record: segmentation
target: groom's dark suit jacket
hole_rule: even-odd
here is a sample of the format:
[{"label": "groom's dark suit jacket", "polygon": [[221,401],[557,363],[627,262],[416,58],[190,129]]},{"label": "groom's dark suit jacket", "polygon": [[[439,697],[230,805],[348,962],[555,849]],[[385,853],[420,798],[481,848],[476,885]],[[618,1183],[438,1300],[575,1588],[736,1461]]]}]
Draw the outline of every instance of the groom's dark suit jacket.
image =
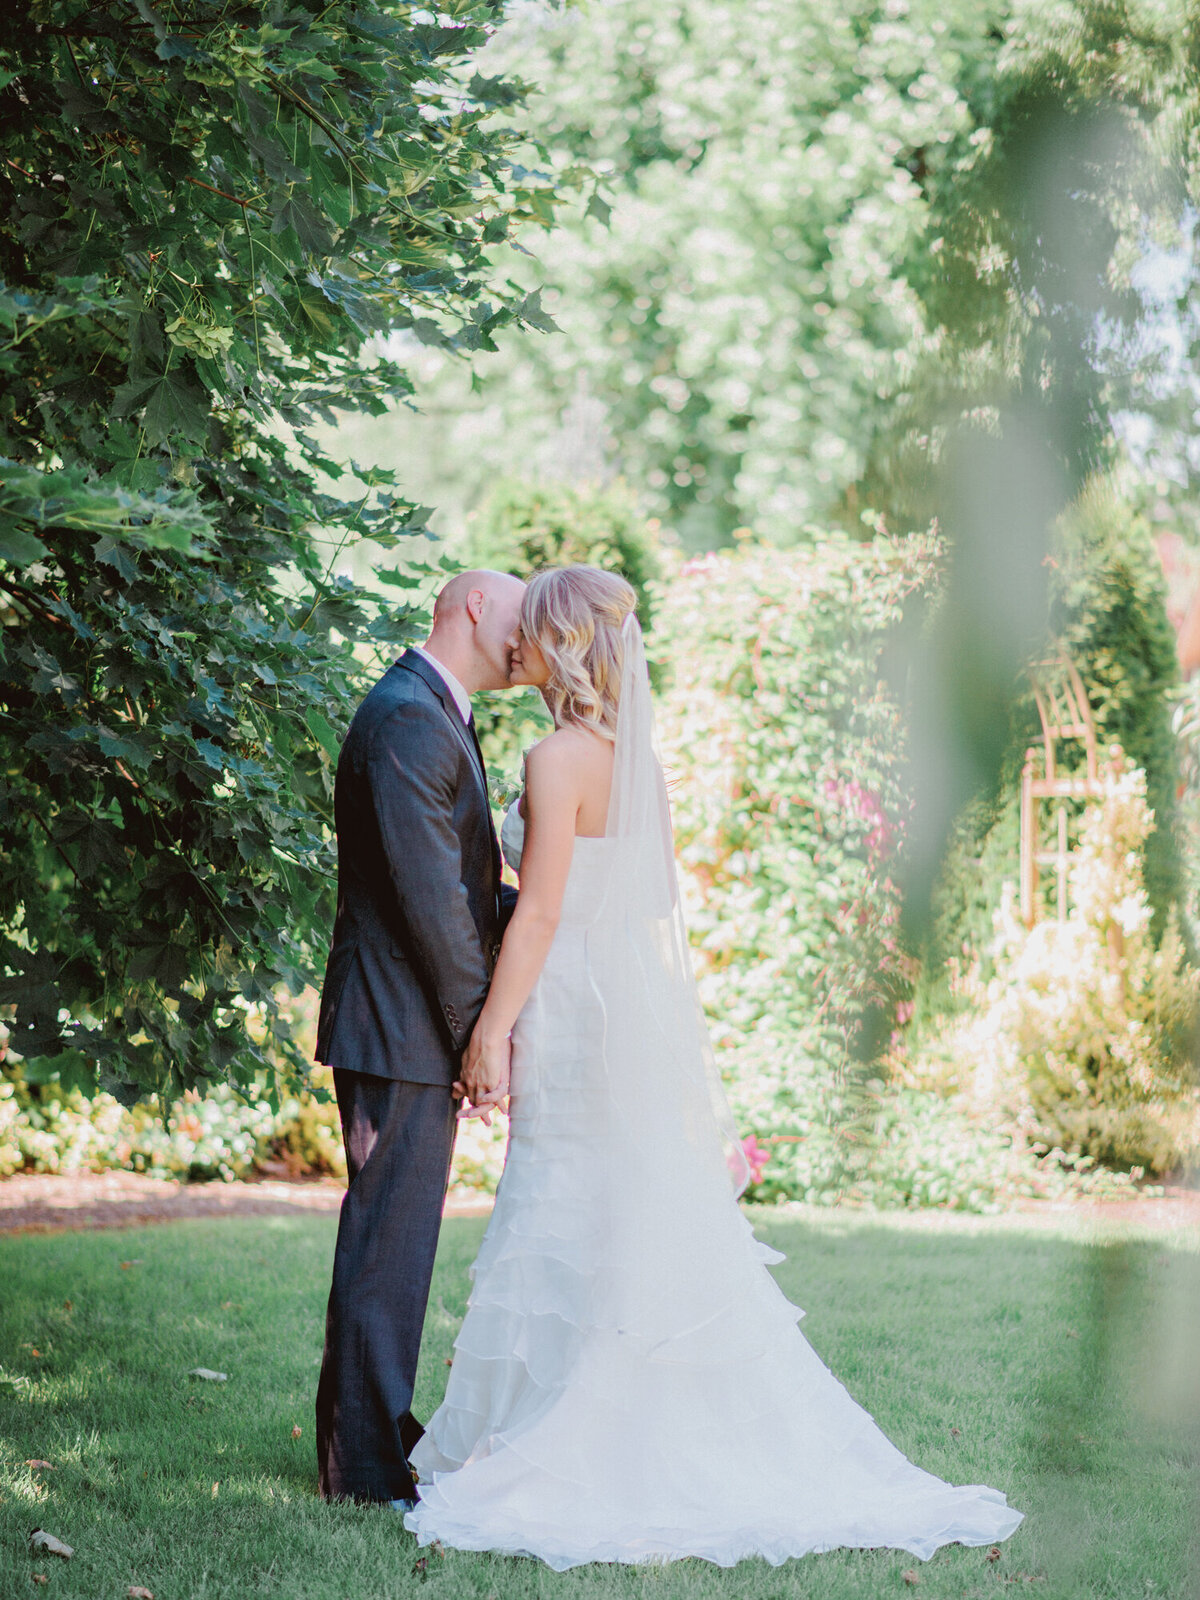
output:
[{"label": "groom's dark suit jacket", "polygon": [[503,929],[500,852],[490,814],[484,768],[474,731],[464,723],[448,687],[428,662],[411,650],[390,668],[360,704],[340,753],[335,795],[339,879],[337,912],[321,1003],[316,1058],[337,1068],[417,1083],[449,1085],[458,1075],[461,1055],[486,996]]}]

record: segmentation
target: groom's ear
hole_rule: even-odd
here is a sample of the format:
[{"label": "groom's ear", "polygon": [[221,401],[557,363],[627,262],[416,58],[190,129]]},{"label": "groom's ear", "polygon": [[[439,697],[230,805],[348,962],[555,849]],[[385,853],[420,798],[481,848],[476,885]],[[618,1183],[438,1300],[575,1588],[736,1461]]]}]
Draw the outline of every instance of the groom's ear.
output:
[{"label": "groom's ear", "polygon": [[478,588],[469,590],[465,599],[464,608],[473,623],[478,624],[483,612],[485,600],[484,590]]}]

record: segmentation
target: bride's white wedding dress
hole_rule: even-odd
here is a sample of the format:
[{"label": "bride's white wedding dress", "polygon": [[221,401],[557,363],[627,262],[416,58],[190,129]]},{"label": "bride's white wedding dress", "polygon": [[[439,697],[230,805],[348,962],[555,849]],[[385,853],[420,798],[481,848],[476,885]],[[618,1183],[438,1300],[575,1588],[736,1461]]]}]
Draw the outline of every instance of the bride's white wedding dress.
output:
[{"label": "bride's white wedding dress", "polygon": [[[639,636],[633,627],[627,648],[612,806],[605,838],[577,837],[558,930],[544,968],[514,1030],[508,1155],[494,1211],[473,1271],[473,1288],[444,1398],[411,1458],[421,1477],[418,1506],[404,1521],[421,1543],[536,1556],[557,1570],[592,1561],[634,1562],[699,1557],[727,1567],[751,1555],[774,1562],[833,1547],[896,1547],[926,1559],[944,1543],[991,1544],[1010,1535],[1022,1518],[996,1489],[950,1486],[908,1461],[817,1357],[766,1265],[782,1258],[755,1239],[729,1181],[737,1156],[703,1031],[681,934],[670,835]],[[506,858],[518,867],[523,829],[514,807],[501,831]]]}]

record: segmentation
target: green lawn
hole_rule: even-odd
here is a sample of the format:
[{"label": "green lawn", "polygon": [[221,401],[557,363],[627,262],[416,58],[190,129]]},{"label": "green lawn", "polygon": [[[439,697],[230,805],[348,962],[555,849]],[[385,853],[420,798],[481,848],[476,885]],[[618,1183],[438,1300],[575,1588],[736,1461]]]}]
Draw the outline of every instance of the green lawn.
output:
[{"label": "green lawn", "polygon": [[[790,1256],[777,1273],[787,1293],[809,1313],[803,1326],[816,1348],[909,1456],[950,1481],[1000,1486],[1028,1518],[992,1564],[983,1550],[945,1549],[926,1565],[894,1552],[833,1552],[774,1569],[755,1561],[728,1573],[695,1561],[651,1568],[592,1567],[557,1576],[530,1560],[419,1553],[392,1512],[322,1505],[315,1497],[312,1409],[335,1224],[328,1216],[197,1222],[121,1231],[0,1238],[0,1368],[26,1383],[0,1384],[0,1595],[123,1600],[131,1584],[145,1586],[160,1600],[378,1600],[401,1595],[508,1600],[530,1596],[856,1600],[895,1595],[1197,1600],[1197,1452],[1200,1439],[1200,1249],[1189,1235],[1095,1240],[967,1219],[937,1232],[882,1218],[758,1213],[761,1234]],[[417,1411],[426,1414],[439,1399],[482,1220],[446,1223],[423,1352]],[[71,1562],[28,1555],[27,1535],[40,1525],[76,1548]],[[222,1386],[187,1378],[196,1365],[228,1372]],[[55,1470],[30,1469],[29,1458],[51,1461]]]}]

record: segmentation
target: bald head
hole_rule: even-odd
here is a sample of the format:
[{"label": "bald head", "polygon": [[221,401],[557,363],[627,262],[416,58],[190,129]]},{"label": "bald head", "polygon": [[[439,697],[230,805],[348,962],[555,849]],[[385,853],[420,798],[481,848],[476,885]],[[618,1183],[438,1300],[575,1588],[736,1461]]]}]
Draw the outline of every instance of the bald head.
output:
[{"label": "bald head", "polygon": [[445,585],[436,598],[434,614],[435,627],[439,619],[466,607],[473,590],[485,596],[496,597],[515,594],[518,609],[526,586],[512,575],[489,569],[475,569],[458,574]]},{"label": "bald head", "polygon": [[487,569],[475,569],[455,575],[441,590],[435,602],[433,626],[425,649],[451,671],[469,693],[508,687],[511,641],[517,627],[525,585],[513,575]]}]

